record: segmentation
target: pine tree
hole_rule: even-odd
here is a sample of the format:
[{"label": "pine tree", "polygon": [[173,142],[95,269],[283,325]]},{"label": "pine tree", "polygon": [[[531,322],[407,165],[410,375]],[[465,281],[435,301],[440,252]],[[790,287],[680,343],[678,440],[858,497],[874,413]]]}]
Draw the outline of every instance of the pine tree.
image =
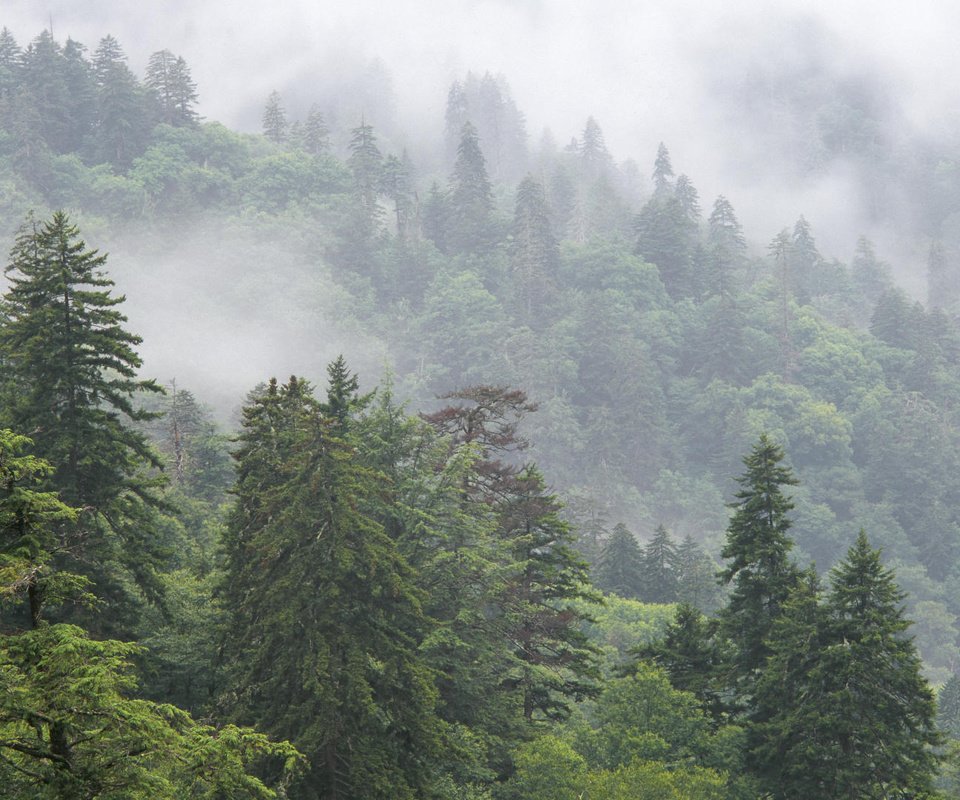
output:
[{"label": "pine tree", "polygon": [[731,506],[734,512],[728,527],[726,541],[720,555],[729,562],[720,573],[721,582],[733,585],[727,606],[720,613],[722,633],[730,639],[734,649],[730,671],[731,683],[736,693],[748,706],[770,650],[768,640],[774,621],[780,616],[783,604],[796,584],[798,571],[788,557],[793,544],[787,533],[792,524],[788,514],[793,507],[791,500],[783,494],[782,487],[798,483],[790,469],[782,464],[785,452],[764,434],[743,461],[747,470],[739,480],[741,488]]},{"label": "pine tree", "polygon": [[960,677],[955,672],[937,692],[937,719],[938,727],[953,739],[960,739]]},{"label": "pine tree", "polygon": [[677,547],[676,563],[677,567],[677,601],[694,607],[705,613],[710,613],[715,609],[718,602],[719,588],[716,578],[717,568],[715,563],[699,544],[694,541],[691,535],[687,534]]},{"label": "pine tree", "polygon": [[594,575],[594,584],[602,590],[622,597],[640,599],[643,589],[643,553],[634,535],[621,522],[613,528],[609,538],[603,544]]},{"label": "pine tree", "polygon": [[275,143],[280,144],[286,140],[288,132],[288,124],[280,93],[274,89],[268,97],[262,117],[262,128],[264,136]]},{"label": "pine tree", "polygon": [[15,428],[33,432],[37,454],[56,467],[48,483],[68,504],[85,509],[75,543],[62,554],[73,570],[87,575],[97,583],[96,594],[123,593],[120,586],[132,576],[151,596],[158,592],[155,572],[164,554],[154,537],[151,506],[155,480],[146,473],[160,463],[144,438],[128,423],[151,416],[134,408],[135,393],[161,391],[153,381],[139,380],[136,374],[142,362],[134,349],[142,340],[122,327],[126,319],[117,308],[124,298],[110,295],[112,281],[102,273],[107,257],[87,248],[78,231],[63,212],[56,212],[48,222],[28,221],[18,235],[6,272],[11,286],[5,297],[6,318],[0,328],[0,349],[5,359],[6,377],[17,397],[9,415]]},{"label": "pine tree", "polygon": [[[17,93],[21,78],[22,59],[23,54],[13,35],[8,28],[4,27],[0,30],[0,109],[9,110],[9,105]],[[6,118],[0,121],[0,126],[6,127]]]},{"label": "pine tree", "polygon": [[581,169],[587,180],[594,181],[606,174],[612,169],[613,161],[607,148],[602,130],[594,118],[591,116],[587,119],[582,136],[577,147]]}]

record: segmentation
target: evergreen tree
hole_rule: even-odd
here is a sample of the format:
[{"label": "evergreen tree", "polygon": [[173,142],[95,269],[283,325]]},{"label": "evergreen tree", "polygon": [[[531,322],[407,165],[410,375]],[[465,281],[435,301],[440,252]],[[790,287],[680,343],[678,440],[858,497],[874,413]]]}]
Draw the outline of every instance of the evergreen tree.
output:
[{"label": "evergreen tree", "polygon": [[791,500],[783,494],[782,487],[798,483],[790,469],[782,464],[785,452],[764,434],[743,461],[747,469],[739,480],[741,488],[731,506],[733,512],[721,556],[729,561],[719,575],[722,582],[733,586],[728,603],[720,615],[722,633],[731,641],[734,649],[730,671],[731,684],[739,698],[750,705],[755,686],[770,652],[768,640],[774,621],[780,616],[782,607],[797,582],[797,569],[788,557],[793,544],[787,533],[792,524],[788,514],[793,507]]},{"label": "evergreen tree", "polygon": [[141,339],[122,328],[126,319],[117,308],[124,298],[110,295],[112,281],[103,274],[106,257],[86,248],[79,232],[63,212],[56,212],[48,222],[29,221],[19,232],[6,272],[11,286],[4,298],[6,317],[0,330],[0,349],[4,355],[6,376],[17,398],[8,412],[15,428],[32,431],[37,453],[56,467],[48,483],[68,504],[84,509],[76,539],[60,556],[75,570],[96,581],[96,593],[104,599],[107,593],[123,596],[122,586],[132,577],[150,594],[157,595],[156,571],[164,555],[153,530],[151,499],[156,480],[146,474],[159,463],[146,441],[129,423],[150,416],[133,406],[135,393],[161,391],[154,382],[135,377],[141,362],[135,350]]},{"label": "evergreen tree", "polygon": [[790,273],[793,279],[793,287],[797,303],[801,305],[808,304],[813,297],[820,295],[826,290],[823,259],[818,250],[809,224],[802,215],[795,224],[792,234],[791,246],[789,250]]},{"label": "evergreen tree", "polygon": [[542,475],[535,467],[527,466],[514,480],[507,496],[498,504],[499,534],[507,544],[513,562],[502,600],[507,639],[512,643],[519,666],[504,679],[504,686],[520,692],[524,717],[528,720],[565,718],[570,712],[569,702],[592,696],[598,692],[597,652],[581,629],[589,617],[575,605],[575,600],[597,600],[589,588],[587,566],[572,548],[573,535],[568,525],[560,519],[558,499],[546,492]]},{"label": "evergreen tree", "polygon": [[736,278],[744,260],[746,252],[746,242],[741,226],[729,201],[722,195],[716,199],[708,221],[709,227],[708,235],[713,275],[711,290],[722,298],[732,296],[736,290]]},{"label": "evergreen tree", "polygon": [[302,147],[308,153],[315,156],[325,154],[329,149],[329,130],[324,116],[318,104],[313,104],[310,108],[303,127],[302,136]]},{"label": "evergreen tree", "polygon": [[666,604],[676,602],[678,589],[677,566],[678,556],[676,546],[663,525],[658,525],[651,540],[644,549],[642,555],[642,590],[640,598],[645,602]]},{"label": "evergreen tree", "polygon": [[717,686],[717,679],[723,663],[722,652],[717,633],[717,620],[707,618],[695,607],[681,603],[677,610],[676,615],[667,627],[662,638],[650,645],[640,647],[634,652],[640,659],[652,661],[666,672],[674,688],[693,694],[707,713],[717,722],[723,721],[727,711],[722,688]]},{"label": "evergreen tree", "polygon": [[594,181],[611,170],[613,163],[612,158],[606,146],[602,129],[591,115],[587,120],[580,140],[577,147],[581,169],[587,180]]},{"label": "evergreen tree", "polygon": [[[15,96],[20,85],[23,54],[13,35],[8,28],[4,27],[0,31],[0,108],[9,113],[10,104]],[[6,113],[0,120],[0,127],[6,128]]]},{"label": "evergreen tree", "polygon": [[640,599],[643,589],[643,553],[634,535],[621,522],[613,528],[609,538],[603,544],[594,575],[594,584],[604,591],[628,598]]},{"label": "evergreen tree", "polygon": [[442,253],[450,252],[447,241],[450,218],[449,194],[441,189],[437,182],[433,182],[430,189],[423,207],[422,218],[423,233],[436,247]]},{"label": "evergreen tree", "polygon": [[655,162],[653,177],[655,187],[654,192],[655,196],[662,196],[671,194],[673,187],[670,182],[674,175],[673,169],[671,163],[669,153],[665,145],[661,142],[658,148],[657,156]]},{"label": "evergreen tree", "polygon": [[753,765],[775,797],[790,800],[813,797],[848,798],[929,797],[938,759],[932,749],[938,742],[933,694],[920,672],[920,661],[912,640],[905,635],[910,623],[903,618],[902,598],[892,572],[882,566],[879,552],[872,549],[863,530],[845,558],[831,573],[831,589],[824,605],[819,605],[815,575],[802,580],[770,631],[771,656],[757,693],[759,722],[751,736]]},{"label": "evergreen tree", "polygon": [[553,293],[559,257],[548,214],[544,190],[532,177],[528,176],[518,186],[510,252],[510,263],[514,286],[514,293],[529,325],[537,322]]},{"label": "evergreen tree", "polygon": [[161,50],[152,54],[148,62],[144,84],[154,97],[157,106],[159,120],[166,124],[180,127],[195,125],[200,118],[194,108],[197,100],[196,84],[192,81],[189,70],[183,58],[174,56],[169,50]]},{"label": "evergreen tree", "polygon": [[266,731],[292,740],[310,761],[302,797],[411,798],[423,795],[431,778],[430,767],[439,745],[435,687],[417,649],[427,626],[421,611],[422,593],[414,586],[414,575],[381,524],[365,511],[377,493],[379,476],[359,463],[349,430],[323,414],[305,382],[295,379],[280,387],[274,382],[246,408],[236,457],[238,462],[237,503],[229,522],[225,590],[232,619],[225,647],[231,668],[230,687],[223,700],[235,717],[253,722]]},{"label": "evergreen tree", "polygon": [[960,739],[960,676],[954,673],[940,689],[937,694],[937,722],[940,729],[954,739]]},{"label": "evergreen tree", "polygon": [[496,238],[493,221],[494,204],[491,185],[488,176],[476,128],[468,121],[463,127],[449,193],[449,219],[445,237],[450,253],[487,253],[493,246]]},{"label": "evergreen tree", "polygon": [[118,169],[126,169],[146,147],[149,127],[142,89],[136,78],[126,63],[126,57],[117,40],[107,35],[100,42],[93,58],[93,71],[97,94],[97,112],[93,142],[95,155]]},{"label": "evergreen tree", "polygon": [[677,547],[676,563],[677,571],[677,601],[694,607],[705,613],[710,613],[715,609],[718,601],[719,589],[716,578],[717,568],[715,563],[699,544],[694,541],[691,535],[687,534]]},{"label": "evergreen tree", "polygon": [[382,162],[381,190],[393,203],[397,237],[403,239],[407,237],[414,212],[414,205],[411,190],[410,176],[406,165],[403,160],[394,155],[389,155]]},{"label": "evergreen tree", "polygon": [[268,97],[262,117],[262,128],[264,136],[275,143],[280,144],[286,140],[288,132],[288,124],[280,93],[274,89]]}]

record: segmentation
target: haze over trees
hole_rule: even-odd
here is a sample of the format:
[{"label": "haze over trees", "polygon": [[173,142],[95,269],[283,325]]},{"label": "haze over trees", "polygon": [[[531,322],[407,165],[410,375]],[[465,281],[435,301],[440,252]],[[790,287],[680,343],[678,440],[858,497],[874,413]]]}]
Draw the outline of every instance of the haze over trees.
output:
[{"label": "haze over trees", "polygon": [[[9,247],[0,315],[0,780],[18,797],[563,798],[956,797],[960,531],[960,341],[949,240],[930,247],[930,304],[910,300],[871,241],[853,237],[849,264],[823,258],[807,219],[769,221],[778,234],[766,249],[724,195],[704,201],[662,142],[645,168],[619,161],[590,110],[568,145],[532,144],[505,77],[468,74],[451,85],[443,118],[430,123],[448,147],[437,163],[418,164],[393,126],[388,73],[373,74],[369,115],[271,93],[264,101],[261,134],[240,134],[200,117],[188,64],[167,49],[153,53],[142,80],[129,67],[120,42],[106,35],[93,51],[43,32],[23,47],[6,27],[0,33],[0,223]],[[237,377],[213,370],[196,385],[150,378],[149,344],[132,323],[138,282],[167,286],[195,319],[212,307],[233,323],[203,339],[181,318],[153,335],[170,338],[185,368],[224,340],[243,350],[248,324],[276,364],[231,396]],[[823,152],[866,151],[895,173],[894,154],[863,145],[863,117],[820,112]],[[944,231],[960,195],[939,189]],[[293,375],[276,376],[289,352],[306,353]]]}]

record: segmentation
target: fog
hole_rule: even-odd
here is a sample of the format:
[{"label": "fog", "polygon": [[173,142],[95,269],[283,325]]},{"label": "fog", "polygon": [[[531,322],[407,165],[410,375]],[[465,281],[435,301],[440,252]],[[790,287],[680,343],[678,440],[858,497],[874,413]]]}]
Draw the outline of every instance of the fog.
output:
[{"label": "fog", "polygon": [[[408,147],[422,158],[439,149],[447,88],[469,70],[504,75],[525,118],[533,147],[547,128],[561,146],[582,131],[587,115],[595,116],[617,161],[634,159],[648,175],[659,141],[669,145],[675,170],[690,175],[706,208],[720,192],[730,199],[758,253],[777,232],[805,214],[825,255],[848,261],[860,233],[870,236],[908,290],[919,296],[926,240],[872,219],[855,168],[839,159],[816,171],[805,171],[793,145],[806,121],[796,102],[778,117],[783,89],[811,79],[855,83],[881,106],[887,141],[939,138],[960,94],[951,77],[960,66],[955,34],[960,27],[960,7],[953,3],[925,0],[909,6],[891,2],[804,2],[664,0],[647,4],[616,0],[591,5],[569,0],[425,0],[387,3],[359,0],[350,3],[122,2],[115,0],[4,0],[1,21],[24,43],[51,24],[57,40],[74,37],[92,50],[107,32],[119,39],[134,70],[141,75],[151,52],[166,48],[185,58],[200,89],[200,114],[240,130],[258,131],[265,98],[274,88],[282,93],[291,117],[303,116],[313,99],[330,97],[378,58],[389,72],[397,115],[390,144]],[[147,362],[166,368],[150,339],[181,327],[151,314],[174,289],[177,270],[198,270],[206,255],[182,243],[167,257],[169,276],[150,286],[150,300],[137,300],[130,274],[151,275],[157,265],[140,266],[117,279],[131,296],[130,315],[147,339]],[[362,100],[340,94],[338,113],[354,122],[365,113]],[[884,199],[903,208],[890,215],[908,225],[914,216],[909,196]],[[238,345],[248,366],[261,365],[252,344]],[[321,350],[325,356],[348,334],[330,332]],[[186,315],[194,321],[206,318],[197,298]],[[302,330],[298,322],[279,338],[287,342]],[[124,243],[108,242],[119,259],[128,249]],[[238,334],[256,322],[246,317],[233,330]],[[179,350],[174,336],[162,347]],[[184,241],[203,240],[198,231]]]}]

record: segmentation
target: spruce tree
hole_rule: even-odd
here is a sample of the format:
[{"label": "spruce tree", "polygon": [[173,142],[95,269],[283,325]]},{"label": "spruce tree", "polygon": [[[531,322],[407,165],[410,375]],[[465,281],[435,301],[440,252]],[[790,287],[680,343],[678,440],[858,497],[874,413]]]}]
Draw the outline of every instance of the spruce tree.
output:
[{"label": "spruce tree", "polygon": [[819,585],[813,572],[800,581],[769,633],[770,658],[758,686],[748,763],[776,799],[791,800],[819,797],[829,800],[931,797],[937,762],[933,747],[941,741],[935,726],[935,699],[920,670],[921,663],[912,640],[906,634],[910,623],[903,618],[902,595],[892,572],[882,566],[879,551],[873,550],[862,530],[854,546],[831,574],[831,588],[824,603],[819,603]]},{"label": "spruce tree", "polygon": [[932,749],[939,741],[935,726],[935,703],[933,694],[921,671],[921,662],[913,641],[907,634],[911,623],[904,617],[904,593],[898,588],[894,573],[882,565],[879,551],[872,548],[863,529],[843,561],[830,572],[831,586],[827,599],[832,647],[826,667],[834,688],[827,704],[833,711],[835,728],[834,797],[871,797],[894,793],[907,797],[928,794],[938,761]]},{"label": "spruce tree", "polygon": [[503,679],[505,687],[519,691],[525,719],[564,719],[570,712],[570,702],[595,695],[599,690],[597,652],[583,631],[583,623],[589,620],[588,615],[577,607],[575,600],[597,600],[589,587],[587,566],[572,547],[573,533],[559,515],[560,506],[555,496],[547,493],[542,474],[534,466],[528,466],[517,476],[507,497],[498,504],[499,534],[504,540],[511,558],[510,571],[502,598],[505,631],[519,666]]},{"label": "spruce tree", "polygon": [[678,582],[677,577],[677,553],[676,546],[663,525],[658,525],[652,538],[643,550],[642,559],[642,591],[640,597],[644,602],[665,604],[677,601]]},{"label": "spruce tree", "polygon": [[655,196],[664,196],[672,193],[673,186],[670,184],[674,174],[668,150],[662,141],[658,148],[653,175],[653,178],[655,187],[654,192]]},{"label": "spruce tree", "polygon": [[288,132],[288,126],[285,111],[283,107],[280,93],[274,89],[268,96],[262,117],[262,128],[264,136],[275,143],[280,144],[286,140]]},{"label": "spruce tree", "polygon": [[446,232],[446,243],[452,253],[465,253],[484,254],[492,248],[496,239],[493,218],[494,205],[491,185],[487,173],[485,160],[481,150],[477,129],[468,121],[463,126],[449,191],[449,220]]},{"label": "spruce tree", "polygon": [[624,524],[618,523],[613,529],[609,537],[603,544],[594,575],[594,584],[603,591],[627,598],[640,598],[643,588],[643,554],[634,534],[629,531]]},{"label": "spruce tree", "polygon": [[551,227],[543,187],[528,175],[518,186],[510,250],[510,264],[515,295],[519,306],[528,324],[536,325],[555,289],[554,283],[559,261],[557,246]]},{"label": "spruce tree", "polygon": [[292,740],[309,760],[309,772],[301,789],[304,797],[343,798],[412,798],[426,794],[439,741],[435,687],[417,649],[427,627],[411,569],[379,522],[367,512],[379,490],[379,475],[360,464],[348,429],[323,413],[305,381],[293,379],[282,387],[274,382],[246,408],[236,457],[238,465],[237,502],[228,527],[228,568],[224,588],[231,619],[225,649],[230,667],[230,687],[222,700],[235,718],[255,723],[266,732]]},{"label": "spruce tree", "polygon": [[78,231],[63,212],[57,212],[46,222],[29,221],[19,232],[6,272],[11,286],[5,296],[5,318],[0,329],[0,346],[5,364],[5,377],[15,399],[8,413],[15,429],[31,431],[37,454],[56,468],[46,484],[68,504],[84,509],[73,546],[65,548],[62,558],[74,569],[95,581],[97,594],[122,597],[130,578],[151,596],[158,593],[156,571],[165,553],[156,538],[153,516],[155,478],[148,473],[160,463],[143,436],[130,423],[151,417],[133,404],[136,393],[162,391],[153,381],[137,379],[141,361],[135,349],[141,340],[122,326],[127,320],[117,308],[125,298],[111,295],[112,282],[103,272],[107,257],[87,248]]},{"label": "spruce tree", "polygon": [[768,639],[773,624],[797,582],[797,569],[788,556],[793,544],[788,534],[792,523],[788,515],[793,506],[791,499],[783,494],[782,487],[797,484],[792,471],[783,464],[784,450],[763,434],[744,461],[746,471],[739,480],[741,488],[731,506],[734,512],[728,526],[726,541],[720,555],[729,562],[720,573],[721,582],[733,585],[727,606],[720,612],[721,632],[732,642],[733,652],[730,667],[730,683],[737,696],[749,706],[758,679],[770,654]]},{"label": "spruce tree", "polygon": [[149,131],[149,123],[143,90],[126,62],[126,57],[117,40],[107,35],[100,42],[93,58],[93,73],[96,85],[97,101],[97,113],[93,139],[95,155],[120,170],[128,168],[135,157],[141,154],[146,145]]},{"label": "spruce tree", "polygon": [[746,255],[746,242],[742,228],[729,201],[721,194],[715,201],[709,220],[708,237],[712,267],[712,291],[725,299],[734,295],[737,290],[737,277]]}]

